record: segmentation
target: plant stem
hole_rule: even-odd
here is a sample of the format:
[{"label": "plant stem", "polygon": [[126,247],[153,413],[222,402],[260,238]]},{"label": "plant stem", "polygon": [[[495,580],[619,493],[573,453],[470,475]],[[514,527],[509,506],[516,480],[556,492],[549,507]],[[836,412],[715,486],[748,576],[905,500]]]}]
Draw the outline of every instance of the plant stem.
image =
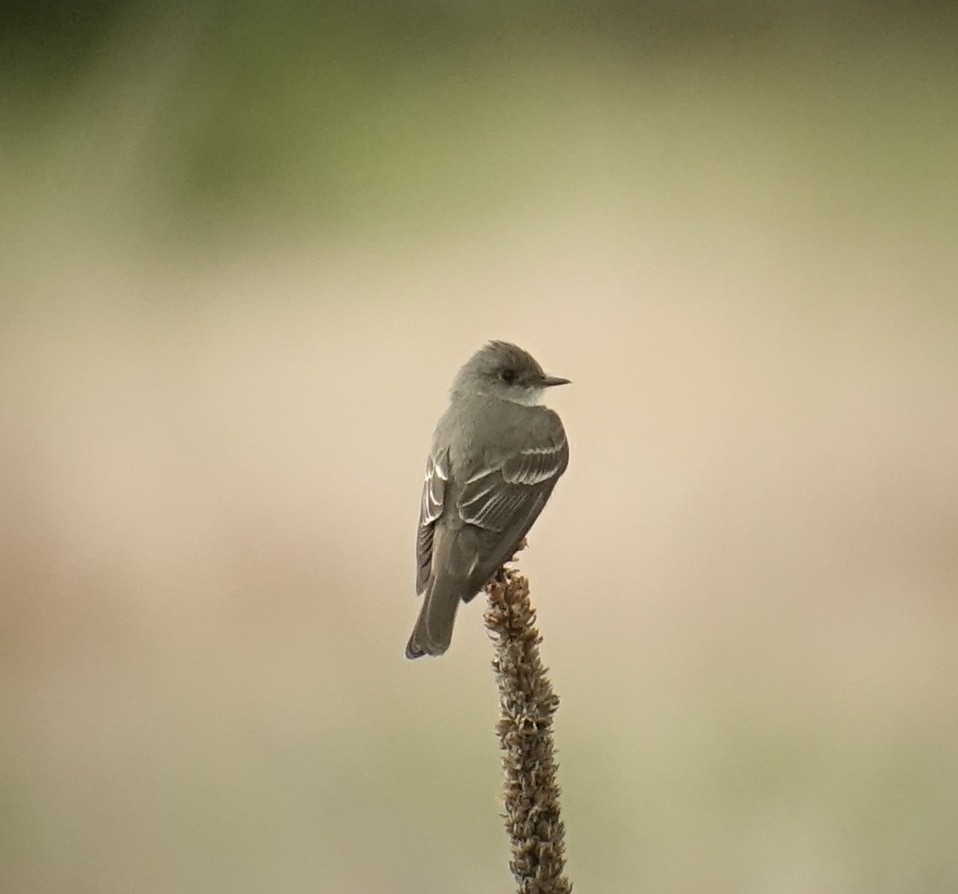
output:
[{"label": "plant stem", "polygon": [[535,625],[536,613],[530,603],[528,580],[513,568],[503,568],[486,587],[489,602],[484,621],[495,643],[495,656],[492,662],[499,688],[501,717],[497,729],[503,754],[506,829],[512,844],[511,869],[520,894],[568,894],[573,887],[564,874],[564,825],[561,818],[552,732],[553,715],[559,703],[539,657],[540,635]]}]

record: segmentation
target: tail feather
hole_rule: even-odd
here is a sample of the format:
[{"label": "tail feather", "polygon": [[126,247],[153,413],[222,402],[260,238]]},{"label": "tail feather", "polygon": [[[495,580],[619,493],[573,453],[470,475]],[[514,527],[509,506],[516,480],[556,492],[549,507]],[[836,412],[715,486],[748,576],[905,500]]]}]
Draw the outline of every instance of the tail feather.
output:
[{"label": "tail feather", "polygon": [[431,582],[425,594],[422,607],[405,652],[407,658],[414,659],[425,655],[438,656],[443,654],[450,645],[457,609],[465,587],[464,581],[447,578],[440,578]]},{"label": "tail feather", "polygon": [[451,532],[441,527],[435,533],[429,579],[418,619],[406,648],[406,658],[417,658],[425,655],[440,656],[449,648],[459,602],[471,599],[484,582],[475,580],[478,550],[474,530],[468,527]]}]

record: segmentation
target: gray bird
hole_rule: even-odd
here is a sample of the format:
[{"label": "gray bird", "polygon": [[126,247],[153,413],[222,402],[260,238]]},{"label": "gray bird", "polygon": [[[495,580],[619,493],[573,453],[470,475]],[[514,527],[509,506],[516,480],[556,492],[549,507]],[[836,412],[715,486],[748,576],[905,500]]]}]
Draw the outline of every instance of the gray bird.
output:
[{"label": "gray bird", "polygon": [[541,404],[547,387],[569,383],[567,379],[546,375],[533,357],[513,344],[494,340],[479,350],[458,372],[451,389],[449,406],[436,427],[424,481],[417,544],[417,593],[424,594],[422,607],[405,652],[407,658],[442,655],[449,647],[458,603],[470,601],[512,555],[540,513],[568,462],[569,448],[559,415]]}]

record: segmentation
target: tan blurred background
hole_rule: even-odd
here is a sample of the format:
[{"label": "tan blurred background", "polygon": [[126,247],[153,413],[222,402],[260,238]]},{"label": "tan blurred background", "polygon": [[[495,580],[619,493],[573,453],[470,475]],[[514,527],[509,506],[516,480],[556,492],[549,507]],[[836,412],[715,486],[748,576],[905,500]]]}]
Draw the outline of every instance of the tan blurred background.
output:
[{"label": "tan blurred background", "polygon": [[580,892],[955,892],[958,884],[958,22],[951,5],[725,3],[432,3],[413,3],[22,6],[0,30],[0,638],[0,890],[33,894],[204,892],[483,892],[512,890],[500,814],[495,691],[480,601],[462,611],[452,651],[440,661],[405,662],[401,653],[415,616],[413,541],[425,452],[454,370],[488,337],[515,340],[574,385],[552,396],[569,432],[573,461],[521,558],[539,608],[545,658],[562,701],[557,724],[571,878]]}]

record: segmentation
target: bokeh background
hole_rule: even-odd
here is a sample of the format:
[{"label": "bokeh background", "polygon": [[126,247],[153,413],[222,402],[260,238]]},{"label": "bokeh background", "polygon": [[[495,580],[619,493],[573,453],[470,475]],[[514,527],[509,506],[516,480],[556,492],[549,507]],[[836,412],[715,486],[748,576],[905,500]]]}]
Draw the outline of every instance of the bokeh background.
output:
[{"label": "bokeh background", "polygon": [[552,396],[569,432],[573,460],[523,555],[561,708],[556,723],[571,878],[581,892],[950,892],[958,890],[958,22],[954,3],[600,2],[116,3],[5,4],[0,44],[0,889],[31,894],[509,891],[490,656],[479,600],[462,610],[452,650],[442,660],[407,663],[401,654],[416,613],[413,547],[424,455],[454,370],[487,338],[513,339],[574,384]]}]

